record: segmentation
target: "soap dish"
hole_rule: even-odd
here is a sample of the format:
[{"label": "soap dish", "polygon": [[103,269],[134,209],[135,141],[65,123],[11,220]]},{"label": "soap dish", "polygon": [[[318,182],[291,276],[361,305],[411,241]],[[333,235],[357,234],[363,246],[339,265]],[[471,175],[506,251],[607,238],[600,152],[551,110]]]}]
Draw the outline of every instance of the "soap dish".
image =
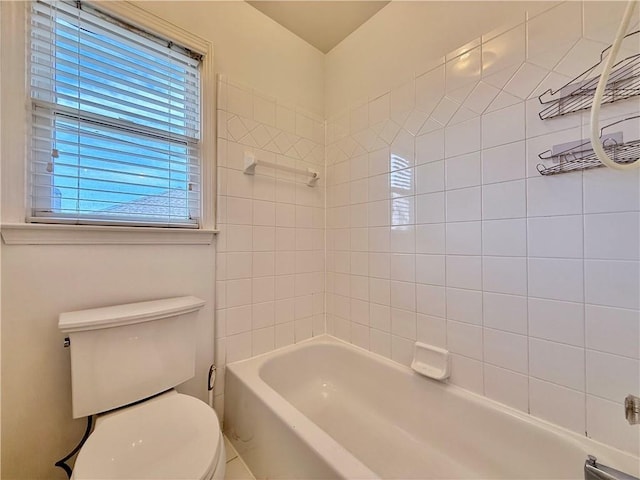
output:
[{"label": "soap dish", "polygon": [[416,342],[414,346],[414,356],[411,368],[418,373],[422,375],[436,380],[443,381],[450,377],[450,367],[449,352],[444,349],[420,342]]}]

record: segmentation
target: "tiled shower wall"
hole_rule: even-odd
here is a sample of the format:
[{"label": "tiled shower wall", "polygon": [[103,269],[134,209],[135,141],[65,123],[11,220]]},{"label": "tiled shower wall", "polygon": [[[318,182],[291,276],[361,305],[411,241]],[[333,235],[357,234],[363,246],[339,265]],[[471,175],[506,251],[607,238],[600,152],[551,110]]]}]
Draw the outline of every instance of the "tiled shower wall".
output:
[{"label": "tiled shower wall", "polygon": [[[324,139],[324,123],[321,117],[239,85],[221,76],[218,83],[218,192],[217,203],[219,235],[217,243],[216,272],[216,359],[220,374],[216,384],[216,411],[223,414],[224,364],[254,356],[325,332],[324,303],[325,278]],[[307,186],[305,177],[257,165],[254,175],[244,175],[244,157],[248,152],[260,160],[300,169],[309,168],[320,173],[320,179],[315,187]]]},{"label": "tiled shower wall", "polygon": [[[601,25],[596,4],[568,2],[538,16],[488,34],[434,62],[431,69],[398,81],[398,86],[329,117],[327,131],[327,332],[404,364],[410,364],[415,340],[447,348],[452,352],[452,383],[617,447],[637,452],[640,447],[637,432],[625,424],[621,404],[626,393],[639,393],[640,170],[619,172],[605,168],[545,177],[537,172],[538,155],[558,144],[588,138],[588,111],[540,121],[538,96],[549,88],[558,89],[599,60],[600,52],[613,37],[617,25]],[[629,100],[602,108],[602,125],[640,112],[637,101]],[[629,140],[640,138],[640,122],[630,121],[613,128]],[[638,52],[637,37],[632,47]]]}]

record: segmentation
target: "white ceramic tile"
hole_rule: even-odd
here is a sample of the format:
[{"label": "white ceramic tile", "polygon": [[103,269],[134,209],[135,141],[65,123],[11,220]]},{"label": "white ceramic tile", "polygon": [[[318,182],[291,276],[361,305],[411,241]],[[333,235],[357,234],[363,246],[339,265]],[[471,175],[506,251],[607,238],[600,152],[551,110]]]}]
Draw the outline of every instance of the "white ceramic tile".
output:
[{"label": "white ceramic tile", "polygon": [[453,157],[477,151],[481,149],[481,139],[480,116],[467,121],[446,127],[445,130],[445,155],[448,157]]},{"label": "white ceramic tile", "polygon": [[446,245],[445,238],[445,224],[441,223],[439,224],[434,224],[416,225],[416,253],[429,254],[444,254]]},{"label": "white ceramic tile", "polygon": [[585,241],[585,258],[596,259],[629,260],[640,260],[640,213],[636,212],[589,215],[584,215]]},{"label": "white ceramic tile", "polygon": [[485,256],[483,259],[483,289],[489,292],[510,294],[517,295],[526,295],[527,291],[527,263],[525,258],[509,257],[493,257]]},{"label": "white ceramic tile", "polygon": [[252,305],[252,312],[251,316],[252,320],[252,329],[264,328],[270,326],[274,325],[275,321],[275,302],[271,301],[270,302],[258,303]]},{"label": "white ceramic tile", "polygon": [[415,340],[417,334],[416,313],[410,311],[397,308],[391,308],[391,334],[399,336],[411,340]]},{"label": "white ceramic tile", "polygon": [[445,163],[445,168],[446,174],[445,183],[447,189],[454,189],[481,185],[481,171],[480,152],[476,152],[471,154],[463,155],[458,157],[448,158]]},{"label": "white ceramic tile", "polygon": [[370,303],[369,319],[369,323],[371,327],[385,332],[390,332],[391,328],[391,311],[389,305],[381,305],[374,303]]},{"label": "white ceramic tile", "polygon": [[393,253],[415,253],[415,227],[412,225],[404,225],[402,226],[395,226],[391,227],[390,236],[390,248]]},{"label": "white ceramic tile", "polygon": [[252,276],[252,257],[243,253],[226,253],[226,279],[230,280],[235,279],[248,278]]},{"label": "white ceramic tile", "polygon": [[227,363],[230,363],[248,358],[252,355],[251,342],[252,337],[251,332],[246,332],[240,334],[227,336],[226,341]]},{"label": "white ceramic tile", "polygon": [[523,24],[505,32],[490,40],[483,43],[483,76],[487,76],[493,74],[513,65],[519,65],[525,60],[526,34],[526,29],[524,24]]},{"label": "white ceramic tile", "polygon": [[413,345],[414,341],[393,335],[391,337],[391,358],[395,361],[404,365],[410,366],[413,358]]},{"label": "white ceramic tile", "polygon": [[[631,211],[640,209],[640,170],[630,171],[618,171],[607,168],[603,168],[584,172],[584,213],[595,213]],[[615,194],[610,193],[615,189]]]},{"label": "white ceramic tile", "polygon": [[444,147],[445,143],[444,138],[444,129],[441,128],[432,132],[415,137],[415,144],[416,164],[418,165],[426,163],[430,163],[444,158]]},{"label": "white ceramic tile", "polygon": [[481,187],[473,187],[456,190],[446,191],[446,216],[447,222],[480,220],[481,216],[481,198],[482,196]]},{"label": "white ceramic tile", "polygon": [[387,253],[369,253],[369,275],[373,277],[382,278],[390,278],[390,255]]},{"label": "white ceramic tile", "polygon": [[637,392],[640,388],[640,371],[639,360],[610,354],[587,350],[586,355],[586,393],[620,403],[630,392]]},{"label": "white ceramic tile", "polygon": [[528,179],[527,184],[527,205],[528,215],[533,217],[540,216],[582,214],[582,179],[580,173],[570,175],[542,176]]},{"label": "white ceramic tile", "polygon": [[575,216],[564,216],[532,218],[528,219],[528,240],[529,256],[540,257],[582,258],[583,252],[583,216],[573,215]]},{"label": "white ceramic tile", "polygon": [[482,324],[483,301],[482,292],[473,290],[467,290],[451,288],[447,288],[446,294],[447,314],[447,319],[478,325]]},{"label": "white ceramic tile", "polygon": [[[598,42],[584,38],[580,38],[577,42],[559,63],[554,67],[554,71],[569,76],[575,76],[591,68],[594,64],[594,58],[598,59],[603,51],[610,45],[611,39],[604,42]],[[621,54],[620,59],[625,58]]]},{"label": "white ceramic tile", "polygon": [[415,107],[421,111],[428,114],[431,113],[444,94],[445,86],[445,71],[443,66],[441,66],[415,78]]},{"label": "white ceramic tile", "polygon": [[459,288],[478,290],[482,289],[482,264],[481,257],[473,256],[447,256],[446,263],[447,286]]},{"label": "white ceramic tile", "polygon": [[482,222],[482,250],[484,255],[501,256],[526,256],[527,250],[527,227],[525,219],[508,219],[504,220],[487,220]]},{"label": "white ceramic tile", "polygon": [[226,331],[227,335],[233,335],[251,330],[252,326],[252,309],[251,305],[244,305],[246,306],[235,307],[226,309],[225,316],[226,314]]},{"label": "white ceramic tile", "polygon": [[288,322],[275,325],[275,348],[280,348],[294,343],[294,322]]},{"label": "white ceramic tile", "polygon": [[520,218],[526,216],[526,186],[524,180],[513,181],[491,184],[482,186],[482,215],[483,219],[493,219]]},{"label": "white ceramic tile", "polygon": [[558,343],[541,340],[533,338],[529,338],[529,372],[531,376],[576,390],[580,391],[584,391],[585,387],[585,358],[584,349]]},{"label": "white ceramic tile", "polygon": [[584,300],[583,287],[584,281],[583,264],[582,260],[562,259],[530,258],[528,264],[528,289],[529,295],[533,297],[580,302]]},{"label": "white ceramic tile", "polygon": [[638,278],[640,278],[640,262],[596,260],[586,260],[585,265],[585,302],[592,304],[634,309],[640,309],[640,299],[638,293]]},{"label": "white ceramic tile", "polygon": [[532,19],[528,24],[528,48],[527,55],[530,62],[548,69],[552,69],[580,37],[582,25],[581,4],[571,2],[554,8]]},{"label": "white ceramic tile", "polygon": [[530,298],[528,302],[529,324],[529,335],[534,337],[568,344],[580,347],[584,346],[584,304],[534,298]]},{"label": "white ceramic tile", "polygon": [[390,95],[390,117],[398,123],[403,123],[406,119],[413,108],[415,103],[415,87],[413,79],[412,80],[397,87],[391,90]]},{"label": "white ceramic tile", "polygon": [[382,201],[374,202],[367,203],[368,209],[368,226],[384,226],[390,224],[390,203],[387,199]]},{"label": "white ceramic tile", "polygon": [[434,110],[431,115],[433,119],[443,125],[447,125],[452,116],[453,116],[460,106],[460,103],[452,99],[445,96],[441,100]]},{"label": "white ceramic tile", "polygon": [[358,251],[365,252],[369,250],[368,246],[369,244],[369,229],[365,228],[353,228],[350,232],[350,246],[352,251]]},{"label": "white ceramic tile", "polygon": [[391,307],[407,310],[414,311],[416,310],[416,298],[415,285],[414,283],[406,282],[391,281],[390,286]]},{"label": "white ceramic tile", "polygon": [[483,394],[483,364],[476,360],[462,356],[453,354],[451,357],[451,383],[476,393]]},{"label": "white ceramic tile", "polygon": [[267,277],[253,278],[252,281],[252,303],[258,303],[270,301],[275,300],[275,278],[271,276]]},{"label": "white ceramic tile", "polygon": [[390,249],[390,227],[373,227],[375,228],[368,228],[369,250],[373,252],[388,252]]},{"label": "white ceramic tile", "polygon": [[593,396],[587,395],[586,401],[587,435],[597,441],[605,443],[619,449],[636,454],[640,449],[640,438],[635,430],[629,426],[621,412],[622,405],[618,402],[613,402]]},{"label": "white ceramic tile", "polygon": [[517,71],[513,77],[508,81],[504,88],[505,91],[524,100],[528,99],[531,94],[545,77],[548,73],[547,69],[538,66],[530,63],[524,63]]},{"label": "white ceramic tile", "polygon": [[482,144],[483,148],[489,148],[522,140],[525,138],[525,108],[524,103],[519,103],[500,110],[487,113],[482,116]]},{"label": "white ceramic tile", "polygon": [[416,193],[419,194],[443,191],[445,187],[444,161],[436,161],[426,164],[420,165],[415,168]]},{"label": "white ceramic tile", "polygon": [[372,303],[374,303],[386,305],[390,305],[390,284],[389,280],[377,278],[369,278],[369,298]]},{"label": "white ceramic tile", "polygon": [[372,328],[370,331],[370,348],[372,352],[382,355],[388,358],[391,358],[391,335],[387,333],[376,330]]},{"label": "white ceramic tile", "polygon": [[463,106],[478,114],[483,113],[500,92],[500,90],[495,87],[484,82],[478,82],[478,83],[470,94],[463,103]]},{"label": "white ceramic tile", "polygon": [[387,93],[369,102],[369,124],[370,126],[378,124],[383,121],[388,120],[390,113],[390,95],[391,94]]},{"label": "white ceramic tile", "polygon": [[482,59],[480,46],[467,51],[461,55],[448,61],[446,65],[446,75],[447,81],[446,88],[447,94],[460,89],[466,86],[475,84],[480,79]]},{"label": "white ceramic tile", "polygon": [[528,359],[527,338],[526,336],[485,328],[483,335],[484,361],[490,364],[524,374],[528,374]]},{"label": "white ceramic tile", "polygon": [[[518,104],[521,100],[521,99],[502,90],[494,100],[489,106],[485,112],[491,112],[503,109],[510,106]],[[509,80],[508,75],[505,79],[500,81],[498,85],[499,85]],[[502,71],[499,75],[503,75]],[[484,80],[489,81],[489,78]]]},{"label": "white ceramic tile", "polygon": [[418,283],[437,285],[445,285],[445,255],[416,255],[415,258],[416,265],[415,280]]},{"label": "white ceramic tile", "polygon": [[254,252],[252,258],[252,276],[265,276],[274,275],[275,271],[275,253],[271,251],[272,252]]},{"label": "white ceramic tile", "polygon": [[587,348],[630,357],[640,359],[640,312],[633,310],[628,310],[616,308],[591,305],[586,305],[586,344]]},{"label": "white ceramic tile", "polygon": [[529,397],[528,386],[528,379],[526,375],[522,375],[511,371],[485,364],[484,367],[484,383],[485,395],[490,398],[501,403],[528,413],[528,401]]},{"label": "white ceramic tile", "polygon": [[313,334],[312,331],[312,317],[305,317],[307,318],[299,319],[295,320],[294,325],[294,334],[295,342],[299,342],[311,338]]},{"label": "white ceramic tile", "polygon": [[253,356],[268,352],[274,349],[275,341],[275,331],[274,327],[261,328],[263,329],[252,330],[252,354]]},{"label": "white ceramic tile", "polygon": [[446,254],[473,255],[480,255],[482,247],[481,226],[481,222],[457,222],[446,224]]},{"label": "white ceramic tile", "polygon": [[369,337],[370,328],[366,326],[355,323],[351,323],[351,343],[357,346],[368,350],[370,347],[370,335]]},{"label": "white ceramic tile", "polygon": [[482,328],[474,325],[447,320],[447,347],[451,352],[479,360],[482,360]]},{"label": "white ceramic tile", "polygon": [[520,179],[525,178],[526,172],[525,167],[526,163],[525,148],[524,140],[492,148],[483,149],[482,154],[482,183],[487,184]]},{"label": "white ceramic tile", "polygon": [[483,322],[484,326],[514,333],[527,334],[527,298],[522,296],[518,296],[490,293],[483,293]]},{"label": "white ceramic tile", "polygon": [[406,282],[415,282],[415,271],[416,267],[415,260],[415,255],[409,254],[392,254],[390,258],[391,274],[391,279]]},{"label": "white ceramic tile", "polygon": [[428,315],[440,317],[445,317],[446,302],[445,287],[417,284],[416,287],[416,304],[417,312]]},{"label": "white ceramic tile", "polygon": [[248,225],[252,224],[252,201],[251,199],[235,197],[227,197],[227,221],[231,224],[239,224]]},{"label": "white ceramic tile", "polygon": [[351,259],[350,270],[353,275],[361,275],[365,276],[368,275],[369,258],[367,252],[351,252]]},{"label": "white ceramic tile", "polygon": [[249,225],[226,225],[226,249],[228,252],[237,251],[252,251],[252,227]]},{"label": "white ceramic tile", "polygon": [[252,279],[242,279],[240,280],[230,280],[226,282],[226,303],[227,307],[233,307],[251,304],[252,292]]},{"label": "white ceramic tile", "polygon": [[377,201],[387,199],[391,197],[390,187],[390,183],[389,174],[383,174],[368,178],[368,184],[367,201]]},{"label": "white ceramic tile", "polygon": [[416,223],[421,224],[441,223],[445,221],[445,192],[438,192],[421,195],[416,195]]},{"label": "white ceramic tile", "polygon": [[584,434],[585,430],[585,394],[577,391],[554,384],[533,378],[529,378],[529,382],[530,402],[529,401],[531,415],[538,417],[569,429],[580,434]]},{"label": "white ceramic tile", "polygon": [[442,348],[446,348],[446,320],[442,318],[419,314],[417,316],[417,341]]}]

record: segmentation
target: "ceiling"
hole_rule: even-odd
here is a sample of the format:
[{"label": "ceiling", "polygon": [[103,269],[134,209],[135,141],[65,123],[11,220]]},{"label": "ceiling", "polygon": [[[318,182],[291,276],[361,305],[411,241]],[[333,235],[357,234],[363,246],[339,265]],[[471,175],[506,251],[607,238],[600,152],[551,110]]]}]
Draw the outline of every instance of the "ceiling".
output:
[{"label": "ceiling", "polygon": [[389,2],[381,0],[373,1],[368,0],[356,1],[345,0],[341,1],[327,0],[293,0],[277,1],[261,0],[253,1],[247,0],[248,3],[321,51],[326,53],[366,21]]}]

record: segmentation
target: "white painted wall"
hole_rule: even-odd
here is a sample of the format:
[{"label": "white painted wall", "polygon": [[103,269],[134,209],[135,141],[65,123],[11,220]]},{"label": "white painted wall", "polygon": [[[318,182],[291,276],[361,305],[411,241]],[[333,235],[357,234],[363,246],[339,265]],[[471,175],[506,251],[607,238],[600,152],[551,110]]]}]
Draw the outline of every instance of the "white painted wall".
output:
[{"label": "white painted wall", "polygon": [[[415,340],[447,348],[452,354],[452,383],[634,454],[640,454],[640,436],[625,420],[621,410],[625,394],[640,391],[640,311],[638,281],[640,274],[640,170],[620,172],[603,168],[542,177],[536,169],[540,154],[556,145],[588,137],[588,110],[541,121],[538,95],[548,89],[559,89],[599,60],[601,52],[613,39],[625,2],[566,2],[540,13],[545,4],[393,2],[327,55],[327,231],[327,332],[409,366]],[[601,126],[640,113],[638,98],[602,106]],[[640,125],[637,119],[612,129],[623,131],[625,140],[638,140]],[[637,54],[640,43],[635,35],[622,56]]]},{"label": "white painted wall", "polygon": [[[181,389],[206,401],[206,372],[212,359],[214,331],[215,246],[181,245],[2,245],[1,283],[2,287],[2,479],[64,479],[64,472],[52,464],[71,450],[83,432],[84,420],[71,421],[69,352],[62,348],[62,336],[57,329],[57,315],[65,311],[179,295],[195,295],[208,301],[200,316],[200,339],[196,377]],[[321,53],[243,2],[139,2],[139,6],[214,43],[215,71],[232,75],[239,82],[315,112],[323,112],[323,57]],[[1,28],[2,120],[1,144],[2,221],[12,223],[22,221],[24,215],[26,95],[24,91],[24,3],[2,2]]]}]

